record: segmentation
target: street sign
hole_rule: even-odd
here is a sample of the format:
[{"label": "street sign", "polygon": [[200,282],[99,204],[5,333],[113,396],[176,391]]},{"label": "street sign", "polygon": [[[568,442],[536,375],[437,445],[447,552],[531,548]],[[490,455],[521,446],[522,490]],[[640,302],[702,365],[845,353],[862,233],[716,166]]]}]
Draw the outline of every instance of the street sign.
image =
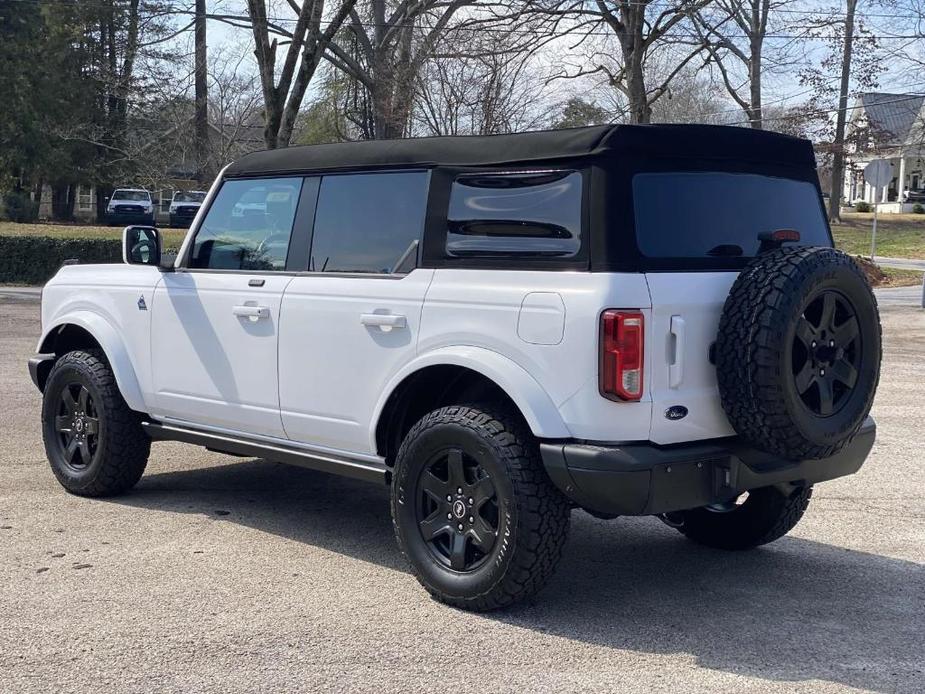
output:
[{"label": "street sign", "polygon": [[876,188],[881,188],[888,185],[892,179],[892,167],[889,161],[884,159],[877,159],[868,163],[863,172],[865,180],[867,183]]},{"label": "street sign", "polygon": [[892,166],[888,160],[880,159],[869,162],[863,172],[865,181],[874,188],[873,218],[871,246],[871,260],[873,261],[875,257],[877,225],[877,211],[879,195],[879,189],[889,184],[892,179]]}]

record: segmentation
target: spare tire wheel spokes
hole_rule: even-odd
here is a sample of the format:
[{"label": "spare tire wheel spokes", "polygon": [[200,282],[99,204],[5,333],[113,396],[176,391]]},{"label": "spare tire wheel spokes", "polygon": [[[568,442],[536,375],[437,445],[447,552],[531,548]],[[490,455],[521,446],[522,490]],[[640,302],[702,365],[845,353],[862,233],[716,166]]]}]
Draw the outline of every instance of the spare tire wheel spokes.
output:
[{"label": "spare tire wheel spokes", "polygon": [[[856,313],[848,300],[837,292],[826,290],[811,300],[798,320],[795,335],[793,359],[796,389],[805,404],[814,414],[825,417],[833,415],[846,401],[857,381],[856,361],[859,355],[853,347],[859,331]],[[813,326],[813,316],[817,322]]]}]

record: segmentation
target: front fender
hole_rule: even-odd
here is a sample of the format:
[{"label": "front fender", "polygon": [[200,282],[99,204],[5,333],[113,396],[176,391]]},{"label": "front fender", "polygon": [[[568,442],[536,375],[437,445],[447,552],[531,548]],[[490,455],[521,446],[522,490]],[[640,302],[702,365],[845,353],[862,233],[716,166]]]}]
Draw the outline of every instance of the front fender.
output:
[{"label": "front fender", "polygon": [[143,412],[146,408],[136,372],[124,343],[117,330],[105,317],[88,310],[77,310],[55,317],[54,321],[44,329],[37,349],[38,353],[50,353],[55,334],[65,325],[75,325],[87,331],[101,346],[110,364],[120,391],[130,409]]},{"label": "front fender", "polygon": [[458,346],[437,349],[418,356],[406,365],[391,379],[378,400],[371,422],[370,439],[371,450],[376,450],[376,430],[381,416],[390,395],[408,376],[429,366],[451,365],[464,367],[477,372],[494,382],[506,393],[520,410],[533,434],[540,438],[571,438],[571,434],[550,397],[536,380],[518,364],[501,354],[484,348],[472,346]]}]

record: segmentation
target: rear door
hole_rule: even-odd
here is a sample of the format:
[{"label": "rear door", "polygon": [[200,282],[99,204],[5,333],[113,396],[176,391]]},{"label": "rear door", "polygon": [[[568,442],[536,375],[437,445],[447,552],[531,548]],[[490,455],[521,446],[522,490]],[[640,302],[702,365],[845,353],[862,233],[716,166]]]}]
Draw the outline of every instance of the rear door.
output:
[{"label": "rear door", "polygon": [[636,173],[632,182],[637,243],[642,254],[660,267],[660,271],[646,273],[652,304],[651,322],[647,330],[647,357],[651,366],[649,388],[653,403],[650,440],[663,444],[726,436],[734,433],[720,405],[715,369],[710,356],[726,297],[738,273],[738,269],[759,252],[759,234],[780,229],[796,229],[801,235],[800,245],[832,245],[817,186],[811,181],[749,173],[699,170]]},{"label": "rear door", "polygon": [[315,214],[308,270],[293,279],[283,296],[279,351],[279,390],[282,421],[289,439],[350,453],[374,454],[369,437],[373,411],[385,387],[397,371],[415,356],[424,297],[435,271],[415,267],[424,224],[430,174],[426,170],[326,175],[322,180]]},{"label": "rear door", "polygon": [[277,379],[280,308],[284,289],[294,276],[287,269],[287,258],[298,243],[292,243],[296,210],[303,184],[301,177],[225,181],[196,233],[184,268],[165,274],[153,297],[151,354],[155,400],[160,418],[254,435],[284,437],[279,411]]}]

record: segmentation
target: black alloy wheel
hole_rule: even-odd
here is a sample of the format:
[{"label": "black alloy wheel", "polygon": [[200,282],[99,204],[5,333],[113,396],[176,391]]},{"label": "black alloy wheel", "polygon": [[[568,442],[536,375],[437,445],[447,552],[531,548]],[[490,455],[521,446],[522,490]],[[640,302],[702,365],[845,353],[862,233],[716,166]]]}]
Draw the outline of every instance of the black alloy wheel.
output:
[{"label": "black alloy wheel", "polygon": [[818,416],[827,417],[837,413],[848,400],[857,382],[861,350],[858,318],[851,304],[844,295],[835,290],[824,290],[811,299],[797,323],[793,345],[792,362],[796,388],[801,400],[812,413]]},{"label": "black alloy wheel", "polygon": [[112,370],[103,352],[95,349],[69,351],[56,360],[43,389],[42,426],[46,454],[57,479],[66,490],[77,495],[97,497],[122,493],[132,487],[144,473],[151,441],[142,429],[140,416],[128,407],[119,390]]},{"label": "black alloy wheel", "polygon": [[477,462],[457,447],[438,452],[422,469],[418,482],[417,520],[421,535],[434,558],[453,571],[470,571],[479,567],[491,553],[498,535],[499,501],[490,474]]},{"label": "black alloy wheel", "polygon": [[62,461],[75,472],[85,471],[91,463],[99,445],[100,423],[98,411],[92,395],[86,385],[78,381],[66,383],[61,390],[54,424]]},{"label": "black alloy wheel", "polygon": [[413,574],[434,598],[452,606],[477,611],[497,609],[532,596],[546,583],[558,562],[568,532],[570,504],[549,479],[540,458],[538,444],[517,409],[504,403],[488,402],[469,405],[447,405],[424,415],[406,434],[397,453],[392,481],[392,515],[396,538]]}]

